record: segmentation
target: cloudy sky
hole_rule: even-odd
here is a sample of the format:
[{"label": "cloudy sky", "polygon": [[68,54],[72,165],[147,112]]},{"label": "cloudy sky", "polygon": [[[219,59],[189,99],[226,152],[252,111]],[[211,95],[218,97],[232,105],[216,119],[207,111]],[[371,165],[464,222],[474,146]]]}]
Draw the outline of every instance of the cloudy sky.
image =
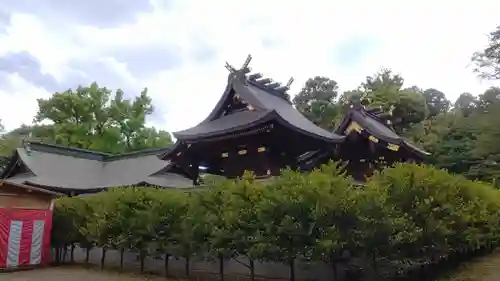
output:
[{"label": "cloudy sky", "polygon": [[372,1],[368,0],[248,1],[213,0],[149,0],[0,0],[0,118],[9,130],[23,123],[30,124],[36,111],[36,99],[57,91],[61,91],[94,81],[114,89],[123,88],[129,97],[139,94],[141,88],[148,87],[157,111],[148,122],[155,126],[174,131],[194,125],[206,116],[224,90],[227,74],[225,60],[237,66],[242,64],[249,52],[253,56],[252,69],[285,84],[291,75],[296,79],[290,93],[296,93],[306,79],[312,76],[323,75],[335,79],[343,90],[354,88],[366,77],[385,67],[400,73],[408,86],[417,85],[422,88],[434,87],[444,92],[453,100],[465,90],[476,94],[493,84],[479,81],[471,71],[470,57],[473,52],[483,47],[486,41],[486,34],[500,24],[497,13],[500,9],[500,2],[487,0],[463,1],[442,0]]}]

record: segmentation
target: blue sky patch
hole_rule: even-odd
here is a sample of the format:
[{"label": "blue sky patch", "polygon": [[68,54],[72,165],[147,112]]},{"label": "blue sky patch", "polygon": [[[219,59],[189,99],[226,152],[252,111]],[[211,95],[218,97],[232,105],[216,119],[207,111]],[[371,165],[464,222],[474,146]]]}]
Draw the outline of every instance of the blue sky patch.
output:
[{"label": "blue sky patch", "polygon": [[354,67],[360,64],[365,57],[372,51],[377,48],[377,44],[376,40],[372,38],[362,37],[353,37],[342,42],[334,49],[333,54],[333,60],[335,64],[341,67]]}]

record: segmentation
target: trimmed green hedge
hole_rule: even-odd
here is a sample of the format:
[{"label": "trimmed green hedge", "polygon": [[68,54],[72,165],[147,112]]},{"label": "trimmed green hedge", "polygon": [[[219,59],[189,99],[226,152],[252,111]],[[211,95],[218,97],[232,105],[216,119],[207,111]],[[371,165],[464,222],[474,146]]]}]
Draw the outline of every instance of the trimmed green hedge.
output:
[{"label": "trimmed green hedge", "polygon": [[[55,206],[53,238],[53,246],[60,247],[77,244],[82,248],[103,247],[102,263],[105,258],[105,249],[131,249],[140,254],[143,269],[145,256],[162,253],[166,256],[165,265],[168,275],[168,256],[182,257],[188,261],[191,257],[200,256],[220,261],[220,270],[223,277],[223,261],[236,256],[246,256],[250,262],[246,265],[253,281],[255,261],[281,262],[290,266],[290,279],[295,280],[295,260],[325,262],[335,273],[339,264],[351,264],[360,259],[371,265],[361,270],[377,275],[412,272],[410,264],[431,265],[466,257],[480,249],[492,249],[500,237],[500,192],[486,183],[469,181],[429,166],[402,164],[386,169],[372,177],[365,186],[358,186],[340,172],[337,164],[333,163],[310,173],[301,174],[293,171],[286,171],[279,177],[268,183],[257,181],[248,173],[242,180],[226,180],[208,183],[208,188],[195,192],[149,188],[117,188],[88,197],[60,198]],[[189,276],[189,261],[185,273]]]}]

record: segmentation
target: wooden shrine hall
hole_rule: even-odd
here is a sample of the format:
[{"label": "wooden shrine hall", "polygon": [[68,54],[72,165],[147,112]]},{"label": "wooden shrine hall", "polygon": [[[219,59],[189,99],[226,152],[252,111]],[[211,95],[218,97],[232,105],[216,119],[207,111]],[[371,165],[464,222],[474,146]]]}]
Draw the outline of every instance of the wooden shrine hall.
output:
[{"label": "wooden shrine hall", "polygon": [[375,110],[368,110],[359,105],[353,106],[334,132],[327,131],[317,126],[306,118],[294,108],[287,92],[293,79],[283,86],[269,78],[265,78],[259,73],[251,74],[249,66],[252,57],[250,55],[239,70],[226,63],[226,67],[230,72],[227,84],[222,96],[208,116],[196,126],[174,133],[177,142],[171,150],[161,155],[161,159],[169,160],[191,177],[195,182],[199,177],[200,167],[204,167],[206,173],[219,175],[231,178],[241,176],[245,170],[253,171],[257,177],[266,177],[278,175],[281,169],[288,167],[305,171],[312,169],[332,159],[348,162],[346,169],[356,180],[364,180],[366,175],[370,175],[374,169],[400,161],[422,161],[428,153],[416,147],[397,135]]},{"label": "wooden shrine hall", "polygon": [[422,163],[430,154],[412,144],[397,134],[390,126],[389,120],[378,109],[366,109],[362,106],[358,104],[352,106],[348,113],[344,116],[334,133],[345,136],[344,141],[338,146],[329,150],[320,149],[306,153],[299,158],[299,166],[302,171],[308,171],[333,159],[347,162],[346,168],[348,173],[355,179],[359,181],[364,181],[366,177],[372,175],[374,171],[398,162],[405,162]]}]

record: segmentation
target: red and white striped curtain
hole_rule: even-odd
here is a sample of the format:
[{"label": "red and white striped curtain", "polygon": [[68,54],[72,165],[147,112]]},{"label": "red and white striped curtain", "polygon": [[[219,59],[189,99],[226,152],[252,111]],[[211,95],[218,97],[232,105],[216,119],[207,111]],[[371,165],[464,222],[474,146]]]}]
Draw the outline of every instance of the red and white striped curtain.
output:
[{"label": "red and white striped curtain", "polygon": [[0,208],[0,268],[12,268],[28,266],[41,265],[50,262],[50,235],[52,223],[52,210],[32,210],[8,208]]}]

